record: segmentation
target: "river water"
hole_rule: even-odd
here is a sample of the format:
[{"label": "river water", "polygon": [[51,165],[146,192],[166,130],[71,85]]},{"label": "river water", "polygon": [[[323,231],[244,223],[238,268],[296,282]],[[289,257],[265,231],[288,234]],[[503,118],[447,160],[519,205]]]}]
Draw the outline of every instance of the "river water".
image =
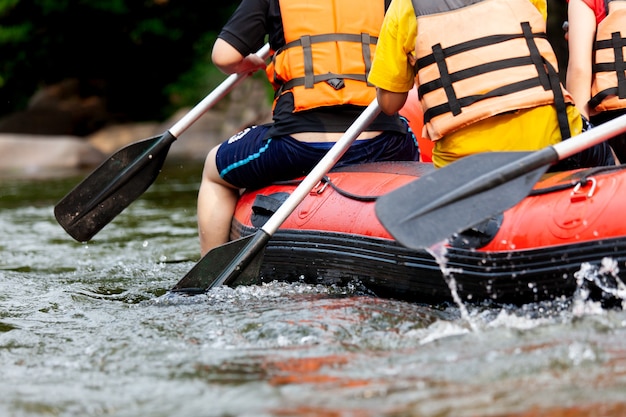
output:
[{"label": "river water", "polygon": [[446,416],[626,416],[626,313],[618,309],[606,310],[590,302],[571,300],[517,307],[467,306],[467,311],[454,306],[432,307],[366,296],[351,287],[323,287],[300,284],[273,283],[259,287],[215,288],[205,295],[186,297],[166,293],[199,260],[195,221],[195,204],[200,166],[187,163],[169,163],[153,186],[86,245],[73,241],[54,220],[53,205],[87,173],[44,179],[0,178],[0,417],[44,416],[185,416],[357,417]]}]

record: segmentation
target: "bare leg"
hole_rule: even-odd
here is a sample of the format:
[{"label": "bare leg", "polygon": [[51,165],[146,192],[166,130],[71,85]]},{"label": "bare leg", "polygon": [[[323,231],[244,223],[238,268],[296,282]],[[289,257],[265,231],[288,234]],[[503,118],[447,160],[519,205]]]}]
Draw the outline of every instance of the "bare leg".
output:
[{"label": "bare leg", "polygon": [[210,250],[227,242],[229,238],[231,222],[239,195],[239,190],[233,187],[219,177],[215,162],[215,157],[218,147],[210,151],[205,162],[197,203],[198,231],[199,232],[201,255],[203,256]]}]

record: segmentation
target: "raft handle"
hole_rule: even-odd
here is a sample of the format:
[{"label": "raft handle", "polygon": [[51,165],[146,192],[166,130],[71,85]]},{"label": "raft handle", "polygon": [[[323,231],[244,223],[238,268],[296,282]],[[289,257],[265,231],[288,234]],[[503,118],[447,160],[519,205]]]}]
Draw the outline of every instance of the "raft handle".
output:
[{"label": "raft handle", "polygon": [[[578,182],[575,186],[571,193],[570,198],[572,202],[578,201],[591,198],[594,194],[597,186],[597,182],[594,177],[589,177],[582,181]],[[589,191],[588,191],[586,195],[580,190],[583,185],[587,185],[588,182],[591,182],[591,187]]]},{"label": "raft handle", "polygon": [[[310,192],[310,195],[320,195],[324,192],[327,187],[329,182],[325,180],[325,178],[321,179]],[[321,188],[319,188],[320,186],[321,184]]]}]

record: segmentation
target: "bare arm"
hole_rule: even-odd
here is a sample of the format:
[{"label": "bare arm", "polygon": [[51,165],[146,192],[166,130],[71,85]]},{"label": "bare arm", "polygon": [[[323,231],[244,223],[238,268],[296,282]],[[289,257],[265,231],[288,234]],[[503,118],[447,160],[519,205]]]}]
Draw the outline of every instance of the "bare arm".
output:
[{"label": "bare arm", "polygon": [[379,88],[377,88],[377,99],[380,106],[383,112],[389,115],[395,114],[397,112],[402,108],[406,101],[408,94],[408,92],[399,93],[393,92]]},{"label": "bare arm", "polygon": [[259,57],[255,54],[250,54],[245,57],[239,53],[236,49],[227,42],[220,38],[218,38],[213,46],[212,55],[212,61],[221,71],[227,74],[240,73],[251,73],[261,69],[265,69],[266,65],[262,58]]},{"label": "bare arm", "polygon": [[566,76],[566,88],[572,95],[581,114],[588,118],[590,113],[588,102],[591,97],[593,45],[595,39],[596,23],[594,12],[581,0],[570,0],[568,7],[568,22],[569,26],[568,35],[568,49],[569,55],[568,66]]}]

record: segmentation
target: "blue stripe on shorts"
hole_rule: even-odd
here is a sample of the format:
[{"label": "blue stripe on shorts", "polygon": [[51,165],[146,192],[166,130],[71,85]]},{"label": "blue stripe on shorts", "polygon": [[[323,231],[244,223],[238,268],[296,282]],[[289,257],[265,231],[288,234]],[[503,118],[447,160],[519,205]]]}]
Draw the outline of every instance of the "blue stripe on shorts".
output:
[{"label": "blue stripe on shorts", "polygon": [[269,145],[273,139],[269,138],[266,144],[256,152],[250,155],[244,159],[231,164],[222,170],[221,170],[219,174],[221,178],[228,174],[232,170],[242,166],[254,160],[259,158],[263,152],[265,152],[269,147]]}]

